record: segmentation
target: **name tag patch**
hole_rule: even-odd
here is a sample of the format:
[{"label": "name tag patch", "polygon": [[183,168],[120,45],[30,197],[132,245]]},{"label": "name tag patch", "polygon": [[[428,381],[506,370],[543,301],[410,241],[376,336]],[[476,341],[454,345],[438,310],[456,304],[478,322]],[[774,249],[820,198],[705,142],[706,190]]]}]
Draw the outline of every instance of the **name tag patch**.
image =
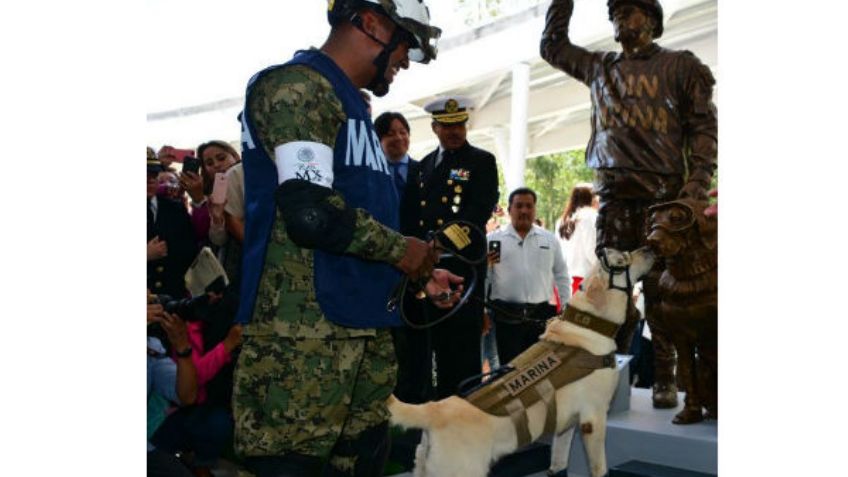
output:
[{"label": "name tag patch", "polygon": [[561,361],[554,352],[550,352],[533,363],[513,378],[505,383],[504,386],[511,396],[515,396],[528,387],[534,384],[552,372],[557,367],[561,364]]},{"label": "name tag patch", "polygon": [[296,179],[305,180],[316,185],[332,188],[333,180],[333,151],[329,146],[315,142],[301,141],[294,141],[275,147],[275,158],[278,174],[278,183],[281,184],[287,180]]},{"label": "name tag patch", "polygon": [[450,172],[450,179],[458,181],[468,181],[470,178],[470,171],[463,169],[451,169]]}]

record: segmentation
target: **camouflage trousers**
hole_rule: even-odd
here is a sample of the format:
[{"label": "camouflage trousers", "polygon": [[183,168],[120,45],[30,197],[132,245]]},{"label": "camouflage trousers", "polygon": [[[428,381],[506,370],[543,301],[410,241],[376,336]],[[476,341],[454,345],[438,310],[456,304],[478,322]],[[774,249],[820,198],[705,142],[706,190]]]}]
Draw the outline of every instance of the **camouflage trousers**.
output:
[{"label": "camouflage trousers", "polygon": [[274,336],[246,336],[234,373],[233,409],[235,425],[234,443],[236,452],[243,456],[276,456],[293,452],[328,460],[333,467],[343,470],[352,470],[357,458],[331,455],[337,441],[354,440],[365,430],[386,422],[390,416],[385,404],[395,385],[397,366],[391,336],[387,329],[377,330],[377,336],[339,339],[297,339]]}]

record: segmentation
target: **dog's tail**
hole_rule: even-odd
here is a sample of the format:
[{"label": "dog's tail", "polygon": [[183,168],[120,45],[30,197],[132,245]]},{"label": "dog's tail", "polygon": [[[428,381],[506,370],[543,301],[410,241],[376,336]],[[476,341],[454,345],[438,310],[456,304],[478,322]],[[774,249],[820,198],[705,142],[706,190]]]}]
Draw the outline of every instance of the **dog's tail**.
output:
[{"label": "dog's tail", "polygon": [[391,414],[391,423],[401,426],[405,428],[428,429],[432,426],[431,414],[428,408],[434,403],[416,404],[410,404],[399,401],[393,394],[388,398],[387,407]]}]

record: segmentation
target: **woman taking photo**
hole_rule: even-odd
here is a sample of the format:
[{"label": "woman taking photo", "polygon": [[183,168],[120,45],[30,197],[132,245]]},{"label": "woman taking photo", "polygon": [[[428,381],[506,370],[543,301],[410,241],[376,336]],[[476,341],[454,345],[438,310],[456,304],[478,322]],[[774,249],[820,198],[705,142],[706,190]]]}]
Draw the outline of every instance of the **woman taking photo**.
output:
[{"label": "woman taking photo", "polygon": [[180,184],[190,196],[192,212],[192,220],[195,230],[195,235],[202,245],[208,244],[210,224],[209,196],[211,195],[216,173],[223,173],[241,160],[238,152],[226,142],[218,140],[214,140],[201,144],[197,149],[197,154],[202,162],[200,174],[186,171],[180,173]]}]

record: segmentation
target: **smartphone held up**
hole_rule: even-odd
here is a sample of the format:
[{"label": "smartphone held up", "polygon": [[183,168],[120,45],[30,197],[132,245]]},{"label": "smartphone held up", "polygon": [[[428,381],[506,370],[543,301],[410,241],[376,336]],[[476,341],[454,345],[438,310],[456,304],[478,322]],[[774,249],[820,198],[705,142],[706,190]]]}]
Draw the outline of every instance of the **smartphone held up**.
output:
[{"label": "smartphone held up", "polygon": [[500,262],[501,241],[497,240],[492,240],[488,242],[488,259],[490,264],[495,264]]},{"label": "smartphone held up", "polygon": [[211,201],[216,204],[222,204],[225,202],[226,198],[228,180],[228,176],[224,173],[216,173],[215,175],[211,197]]},{"label": "smartphone held up", "polygon": [[202,164],[201,160],[192,156],[188,156],[184,158],[182,170],[183,173],[187,172],[191,172],[197,174],[199,173]]}]

